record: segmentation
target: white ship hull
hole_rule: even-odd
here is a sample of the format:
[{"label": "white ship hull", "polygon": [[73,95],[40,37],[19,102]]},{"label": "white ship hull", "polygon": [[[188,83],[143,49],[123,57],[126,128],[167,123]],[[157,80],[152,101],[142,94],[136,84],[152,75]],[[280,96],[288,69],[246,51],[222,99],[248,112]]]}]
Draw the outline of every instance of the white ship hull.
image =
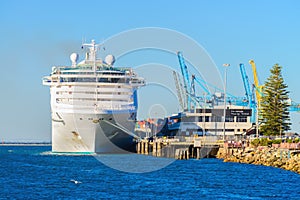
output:
[{"label": "white ship hull", "polygon": [[53,67],[50,76],[44,77],[43,82],[44,85],[50,86],[52,118],[52,152],[79,153],[109,153],[133,151],[134,143],[133,139],[136,137],[133,133],[138,105],[137,100],[137,94],[136,90],[140,87],[145,85],[144,79],[137,76],[132,69],[124,68],[117,68],[113,67],[114,59],[113,55],[108,55],[105,60],[97,59],[96,53],[100,47],[93,40],[91,44],[83,44],[83,46],[87,46],[89,50],[86,54],[86,59],[77,64],[78,55],[74,52],[70,57],[72,62],[72,66],[61,66]]},{"label": "white ship hull", "polygon": [[114,115],[108,114],[80,114],[64,113],[66,114],[59,113],[59,118],[56,113],[53,113],[52,122],[52,151],[61,153],[65,152],[87,153],[123,153],[134,150],[134,140],[133,136],[119,128],[116,124],[120,125],[129,131],[133,132],[134,126],[134,122],[128,122],[128,113]]}]

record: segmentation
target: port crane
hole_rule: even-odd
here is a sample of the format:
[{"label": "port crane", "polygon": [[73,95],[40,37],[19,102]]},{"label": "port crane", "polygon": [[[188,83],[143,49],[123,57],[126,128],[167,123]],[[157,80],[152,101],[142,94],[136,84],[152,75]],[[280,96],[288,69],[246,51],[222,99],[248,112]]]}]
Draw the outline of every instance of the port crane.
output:
[{"label": "port crane", "polygon": [[255,64],[254,60],[250,60],[249,62],[252,68],[254,82],[254,86],[256,90],[255,89],[256,93],[255,91],[256,95],[257,105],[259,108],[260,106],[261,99],[263,95],[262,89],[263,91],[263,85],[260,85],[259,82],[256,68],[256,64]]},{"label": "port crane", "polygon": [[187,94],[182,85],[182,82],[179,75],[176,71],[173,71],[173,77],[174,79],[177,92],[178,100],[179,100],[179,104],[182,110],[184,110],[186,107],[186,98],[185,98]]},{"label": "port crane", "polygon": [[189,76],[186,64],[185,63],[182,53],[179,51],[178,50],[177,54],[180,66],[181,71],[183,78],[184,88],[187,95],[186,94],[187,110],[190,111],[191,101],[190,93],[191,95],[190,83]]},{"label": "port crane", "polygon": [[[177,52],[179,62],[184,85],[184,89],[181,89],[179,81],[178,75],[173,73],[180,105],[182,106],[186,105],[187,110],[190,111],[192,101],[196,107],[196,104],[200,106],[200,103],[208,104],[205,103],[210,103],[212,108],[216,103],[216,105],[220,102],[225,102],[224,98],[222,94],[224,89],[220,89],[213,85],[208,83],[202,79],[193,75],[191,77],[191,82],[189,76],[189,72],[183,56],[181,52]],[[226,93],[226,101],[230,104],[244,106],[248,106],[246,97],[237,97],[232,94]],[[203,96],[196,96],[195,83],[197,83],[203,90],[205,92]],[[213,94],[211,93],[209,88],[213,89],[217,93]],[[181,102],[188,102],[185,104]],[[187,101],[183,101],[184,98]]]},{"label": "port crane", "polygon": [[246,70],[244,64],[241,63],[239,66],[240,66],[240,70],[242,78],[245,91],[245,95],[247,99],[248,105],[251,109],[252,111],[251,122],[255,122],[256,110],[256,102],[254,97],[254,93],[251,89],[248,76],[246,72]]},{"label": "port crane", "polygon": [[[217,87],[209,83],[208,83],[202,79],[197,77],[194,75],[192,75],[192,86],[195,87],[195,85],[193,85],[193,82],[196,82],[204,91],[206,95],[205,95],[206,103],[209,102],[213,104],[217,104],[220,102],[224,102],[224,100],[222,94],[224,91],[224,90]],[[243,106],[247,106],[247,101],[245,97],[238,97],[226,92],[226,102],[228,102],[230,104],[238,105]],[[216,94],[212,94],[209,89],[210,88],[212,88],[215,93]],[[195,91],[195,89],[192,89],[192,91]],[[199,96],[196,98],[201,98]],[[203,102],[202,98],[201,102]]]},{"label": "port crane", "polygon": [[206,99],[210,99],[211,97],[211,93],[207,87],[200,81],[201,79],[196,78],[196,77],[193,73],[192,77],[191,86],[192,95],[196,97],[195,80],[197,84],[198,82],[198,84],[204,91],[205,96],[206,94]]},{"label": "port crane", "polygon": [[[186,104],[182,103],[181,102],[185,101],[181,100],[180,105],[186,105],[187,110],[190,111],[191,109],[191,103],[193,103],[195,108],[197,106],[196,105],[201,107],[200,103],[208,101],[209,102],[211,98],[211,94],[208,88],[203,85],[199,79],[196,79],[195,75],[192,75],[192,79],[190,82],[189,73],[189,72],[182,53],[179,51],[177,54],[180,66],[182,77],[183,77],[184,89],[182,90],[179,83],[177,82],[180,80],[178,76],[173,71],[173,74],[176,86],[177,92],[179,99],[182,98],[179,96],[184,96],[185,94]],[[207,94],[203,97],[196,96],[195,91],[195,81],[199,84],[206,93]]]},{"label": "port crane", "polygon": [[289,111],[293,112],[294,111],[300,112],[300,104],[293,101],[290,102]]},{"label": "port crane", "polygon": [[[257,112],[260,107],[261,99],[263,96],[263,85],[259,85],[258,77],[256,67],[255,61],[251,60],[249,62],[252,67],[254,81],[254,85],[256,90],[257,108]],[[289,111],[293,112],[295,111],[300,112],[300,104],[293,101],[290,101],[289,104],[290,104],[289,109]]]}]

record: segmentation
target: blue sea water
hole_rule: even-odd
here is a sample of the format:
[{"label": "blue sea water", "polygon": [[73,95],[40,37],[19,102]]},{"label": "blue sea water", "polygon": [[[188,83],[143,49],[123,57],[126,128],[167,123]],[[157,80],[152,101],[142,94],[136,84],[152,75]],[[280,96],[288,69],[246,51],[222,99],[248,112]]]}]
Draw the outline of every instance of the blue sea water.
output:
[{"label": "blue sea water", "polygon": [[[146,173],[127,173],[113,169],[101,163],[95,156],[61,155],[57,155],[49,153],[51,147],[21,146],[0,146],[0,199],[300,199],[300,175],[280,169],[270,167],[233,163],[224,163],[220,160],[216,159],[187,160],[178,160],[159,170]],[[131,159],[136,159],[136,155],[124,155],[119,155],[121,162],[124,158],[130,163]],[[79,180],[82,184],[74,184],[70,179]],[[115,155],[105,155],[108,160]]]}]

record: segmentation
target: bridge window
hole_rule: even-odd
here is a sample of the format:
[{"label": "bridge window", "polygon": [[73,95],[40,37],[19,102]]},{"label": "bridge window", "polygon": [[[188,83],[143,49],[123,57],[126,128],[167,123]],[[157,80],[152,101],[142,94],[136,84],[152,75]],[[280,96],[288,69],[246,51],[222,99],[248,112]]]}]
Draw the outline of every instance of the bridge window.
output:
[{"label": "bridge window", "polygon": [[245,116],[237,116],[237,117],[236,121],[239,122],[247,122],[247,117]]},{"label": "bridge window", "polygon": [[225,121],[226,122],[234,122],[234,117],[232,116],[226,116]]},{"label": "bridge window", "polygon": [[209,116],[205,116],[205,122],[209,122],[210,121],[210,117]]},{"label": "bridge window", "polygon": [[234,129],[225,129],[225,132],[234,132]]},{"label": "bridge window", "polygon": [[212,121],[215,122],[222,122],[222,118],[223,117],[219,116],[214,115],[213,117],[212,115]]},{"label": "bridge window", "polygon": [[101,78],[97,81],[100,82],[109,82],[108,78]]}]

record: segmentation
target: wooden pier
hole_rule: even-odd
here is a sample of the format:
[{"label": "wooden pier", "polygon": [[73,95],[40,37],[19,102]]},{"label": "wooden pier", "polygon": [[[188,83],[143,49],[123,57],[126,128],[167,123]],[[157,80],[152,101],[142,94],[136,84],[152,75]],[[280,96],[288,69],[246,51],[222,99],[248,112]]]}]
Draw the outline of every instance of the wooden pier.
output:
[{"label": "wooden pier", "polygon": [[141,140],[137,142],[136,150],[138,154],[151,155],[157,157],[162,157],[180,159],[188,159],[192,158],[197,159],[203,158],[216,157],[219,148],[223,145],[222,141],[218,141],[215,137],[182,137],[178,138],[156,138],[152,140],[146,139]]}]

